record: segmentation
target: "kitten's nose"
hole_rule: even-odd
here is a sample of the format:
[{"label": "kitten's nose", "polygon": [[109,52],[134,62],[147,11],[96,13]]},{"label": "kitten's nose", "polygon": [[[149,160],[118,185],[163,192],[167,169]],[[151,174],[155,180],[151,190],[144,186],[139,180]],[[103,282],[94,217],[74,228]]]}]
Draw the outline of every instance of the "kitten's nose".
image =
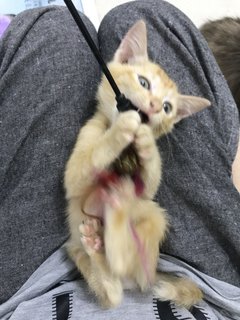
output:
[{"label": "kitten's nose", "polygon": [[152,113],[156,113],[160,111],[161,109],[161,107],[159,103],[152,101],[150,101],[150,112]]}]

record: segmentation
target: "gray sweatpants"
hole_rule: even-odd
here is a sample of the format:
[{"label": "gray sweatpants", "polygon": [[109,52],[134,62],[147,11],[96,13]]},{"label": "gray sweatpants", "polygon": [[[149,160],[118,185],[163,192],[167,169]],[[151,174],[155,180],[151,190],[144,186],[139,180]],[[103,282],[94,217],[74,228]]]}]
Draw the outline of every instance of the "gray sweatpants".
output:
[{"label": "gray sweatpants", "polygon": [[[0,189],[0,304],[10,298],[42,263],[65,242],[68,236],[65,221],[65,205],[62,183],[64,166],[74,144],[78,130],[94,110],[94,96],[100,76],[100,69],[86,43],[66,9],[48,7],[22,13],[14,19],[0,42]],[[85,20],[92,36],[99,46],[106,61],[110,60],[126,30],[138,19],[142,18],[146,21],[148,29],[148,47],[150,57],[161,65],[176,82],[183,93],[203,96],[212,101],[212,107],[179,123],[173,133],[158,141],[163,160],[163,179],[156,198],[167,210],[171,221],[171,229],[162,251],[183,261],[205,274],[238,287],[240,283],[239,264],[240,258],[239,215],[240,197],[231,180],[231,165],[236,153],[239,133],[238,113],[227,85],[206,43],[194,26],[184,15],[172,6],[160,0],[132,2],[116,8],[105,17],[97,34],[90,22]],[[83,296],[82,303],[87,300]]]},{"label": "gray sweatpants", "polygon": [[98,305],[93,295],[89,291],[85,281],[80,279],[74,265],[69,260],[64,249],[65,248],[61,248],[45,261],[14,296],[6,302],[0,306],[0,320],[45,320],[49,319],[56,320],[90,320],[94,319],[99,320],[116,320],[120,319],[127,320],[153,320],[157,319],[164,320],[175,320],[179,319],[198,320],[221,320],[240,319],[240,289],[224,282],[217,280],[202,273],[191,267],[179,260],[170,256],[162,255],[158,265],[159,270],[171,272],[191,278],[197,283],[204,293],[206,299],[188,310],[178,307],[172,303],[168,302],[161,302],[149,292],[145,293],[126,290],[124,294],[124,299],[121,305],[115,309],[109,310],[102,310]]}]

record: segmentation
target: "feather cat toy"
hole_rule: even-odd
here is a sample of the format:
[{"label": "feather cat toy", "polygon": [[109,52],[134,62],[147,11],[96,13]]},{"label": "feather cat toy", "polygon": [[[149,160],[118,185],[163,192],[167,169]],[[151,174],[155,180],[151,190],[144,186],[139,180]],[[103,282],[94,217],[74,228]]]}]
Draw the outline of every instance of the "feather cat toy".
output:
[{"label": "feather cat toy", "polygon": [[[107,308],[117,306],[121,301],[124,288],[134,285],[142,290],[153,289],[158,299],[171,300],[180,305],[188,307],[197,302],[202,296],[201,292],[191,280],[155,272],[159,253],[159,246],[163,240],[167,230],[168,223],[165,211],[152,200],[161,181],[161,159],[156,143],[157,138],[171,131],[175,123],[188,116],[205,108],[210,105],[209,101],[203,98],[183,95],[179,93],[175,84],[159,66],[148,60],[146,26],[143,21],[138,21],[126,34],[108,67],[121,91],[138,109],[119,113],[117,108],[114,93],[104,75],[97,91],[97,112],[81,129],[74,148],[65,170],[65,186],[68,203],[68,220],[70,232],[70,238],[67,244],[68,253],[86,280],[90,288],[94,292],[102,306]],[[145,115],[146,123],[141,122],[139,111]]]}]

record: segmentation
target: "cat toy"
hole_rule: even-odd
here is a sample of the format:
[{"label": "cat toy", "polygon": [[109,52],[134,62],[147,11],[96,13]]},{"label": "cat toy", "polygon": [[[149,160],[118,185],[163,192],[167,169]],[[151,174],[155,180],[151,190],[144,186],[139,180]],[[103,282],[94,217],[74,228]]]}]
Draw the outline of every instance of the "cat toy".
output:
[{"label": "cat toy", "polygon": [[[115,97],[117,104],[116,106],[119,112],[125,112],[129,110],[134,110],[138,112],[142,123],[147,123],[149,119],[147,115],[136,107],[119,89],[107,66],[94,42],[83,21],[71,0],[64,0],[67,7],[90,48],[102,69],[102,70],[115,94]],[[102,173],[98,179],[98,183],[105,185],[111,184],[113,180],[119,180],[119,177],[123,175],[127,175],[131,177],[135,186],[135,191],[137,196],[141,195],[144,189],[144,184],[140,176],[139,172],[140,162],[133,143],[124,150],[120,156],[112,165],[109,172],[105,173]],[[132,223],[130,221],[131,232],[137,247],[139,255],[149,283],[151,282],[148,267],[147,259],[145,249]],[[85,214],[91,217],[92,215],[85,212]]]},{"label": "cat toy", "polygon": [[[99,51],[86,27],[84,23],[77,10],[73,4],[71,0],[64,0],[65,3],[77,25],[80,31],[83,35],[85,39],[102,69],[102,70],[114,92],[117,105],[116,105],[119,112],[124,112],[129,110],[133,110],[137,111],[141,119],[141,123],[147,123],[149,119],[148,118],[147,114],[146,114],[133,105],[131,101],[125,97],[125,96],[119,89],[105,62],[102,57]],[[140,165],[138,157],[135,148],[133,144],[126,148],[118,159],[114,163],[111,169],[121,175],[124,174],[132,176],[136,176],[135,175]]]}]

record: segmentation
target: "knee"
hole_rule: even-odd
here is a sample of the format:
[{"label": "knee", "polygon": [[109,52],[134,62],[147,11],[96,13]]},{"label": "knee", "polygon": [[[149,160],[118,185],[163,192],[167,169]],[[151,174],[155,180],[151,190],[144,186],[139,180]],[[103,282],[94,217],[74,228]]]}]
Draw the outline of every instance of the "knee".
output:
[{"label": "knee", "polygon": [[105,16],[100,25],[98,33],[99,40],[103,48],[111,47],[104,53],[107,60],[110,60],[113,54],[123,37],[130,28],[137,20],[142,19],[146,22],[149,35],[158,33],[163,35],[169,30],[177,29],[181,30],[187,19],[183,13],[167,2],[160,0],[145,0],[143,1],[134,1],[123,4],[114,8]]},{"label": "knee", "polygon": [[[60,6],[48,6],[46,7],[36,8],[24,11],[16,16],[13,20],[10,26],[11,32],[8,34],[14,38],[15,38],[15,35],[25,38],[29,36],[34,36],[38,39],[42,38],[42,39],[55,42],[62,41],[67,45],[72,44],[70,45],[76,46],[80,41],[85,41],[76,24],[70,13],[66,7]],[[97,33],[93,25],[87,17],[80,12],[82,18],[94,40],[97,42]]]},{"label": "knee", "polygon": [[161,0],[145,0],[143,1],[133,1],[125,3],[114,8],[109,12],[105,16],[100,26],[100,30],[107,25],[107,29],[111,25],[117,26],[118,25],[125,25],[127,30],[136,20],[142,19],[148,21],[152,21],[165,20],[169,17],[182,14],[181,11],[169,3]]},{"label": "knee", "polygon": [[[76,34],[81,37],[82,35],[77,26],[72,16],[67,8],[62,6],[49,6],[41,9],[45,11],[43,11],[39,18],[39,22],[43,27],[48,27],[49,31],[54,30],[55,34],[64,34],[70,39],[72,35]],[[95,28],[91,22],[83,13],[79,12],[79,13],[85,24],[88,30],[94,39],[97,40],[97,34]],[[34,9],[37,10],[42,10],[40,9]]]}]

